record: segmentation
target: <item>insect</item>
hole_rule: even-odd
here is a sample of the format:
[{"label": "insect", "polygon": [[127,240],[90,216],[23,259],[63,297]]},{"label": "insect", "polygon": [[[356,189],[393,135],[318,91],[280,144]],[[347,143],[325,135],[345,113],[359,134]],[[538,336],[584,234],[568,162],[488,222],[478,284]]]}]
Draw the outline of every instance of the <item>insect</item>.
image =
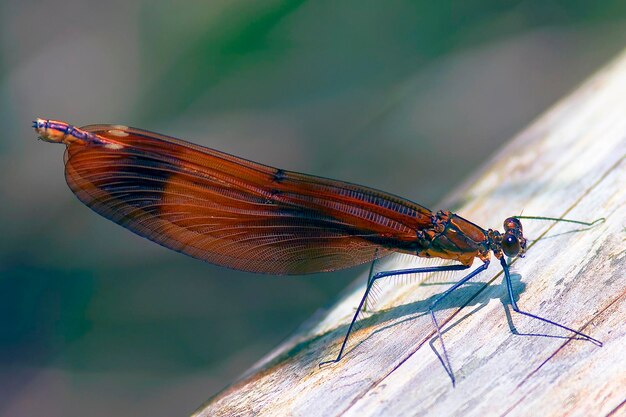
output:
[{"label": "insect", "polygon": [[164,135],[120,125],[91,125],[79,128],[60,121],[37,119],[32,124],[42,141],[66,144],[65,174],[68,185],[80,200],[97,213],[140,235],[168,248],[211,263],[240,270],[272,274],[303,274],[342,269],[372,261],[395,252],[456,261],[454,265],[437,266],[378,272],[369,278],[364,294],[349,326],[337,357],[320,365],[340,361],[354,325],[375,282],[386,277],[431,272],[468,270],[476,257],[483,263],[436,298],[430,307],[430,314],[442,346],[446,369],[454,385],[455,379],[434,311],[437,304],[452,292],[488,268],[491,252],[501,264],[511,306],[518,313],[558,327],[599,346],[601,342],[574,329],[520,309],[514,297],[507,257],[523,257],[527,248],[520,219],[527,218],[570,222],[589,225],[594,223],[543,217],[514,216],[504,220],[504,232],[483,228],[449,211],[434,212],[408,200],[370,188],[344,182],[274,168]]}]

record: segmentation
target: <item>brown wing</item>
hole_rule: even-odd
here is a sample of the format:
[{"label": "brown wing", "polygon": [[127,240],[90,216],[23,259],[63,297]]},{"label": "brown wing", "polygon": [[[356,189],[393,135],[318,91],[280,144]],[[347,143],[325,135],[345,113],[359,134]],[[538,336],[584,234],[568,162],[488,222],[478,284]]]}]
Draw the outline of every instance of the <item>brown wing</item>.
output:
[{"label": "brown wing", "polygon": [[414,203],[376,190],[351,184],[273,168],[173,138],[141,130],[112,125],[91,125],[81,129],[97,134],[99,141],[81,140],[70,143],[66,153],[66,178],[70,187],[81,201],[98,213],[138,234],[164,246],[208,262],[241,270],[277,274],[300,274],[336,270],[367,262],[395,251],[415,253],[416,230],[430,223],[431,211]]}]

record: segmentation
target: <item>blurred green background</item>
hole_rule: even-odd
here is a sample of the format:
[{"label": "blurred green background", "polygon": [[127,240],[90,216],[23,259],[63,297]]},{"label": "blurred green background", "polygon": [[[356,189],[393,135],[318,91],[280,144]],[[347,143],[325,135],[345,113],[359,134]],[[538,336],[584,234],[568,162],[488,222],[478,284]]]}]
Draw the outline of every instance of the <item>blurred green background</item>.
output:
[{"label": "blurred green background", "polygon": [[623,48],[626,37],[626,4],[622,1],[342,1],[199,1],[177,2],[132,0],[47,2],[28,0],[4,0],[0,5],[0,385],[0,416],[185,416],[244,371],[319,308],[329,304],[359,271],[290,278],[247,274],[216,267],[176,254],[138,237],[100,217],[79,203],[64,183],[62,161],[63,147],[38,142],[29,124],[34,117],[57,118],[74,124],[117,123],[158,131],[275,166],[360,183],[402,195],[432,208],[509,138]]}]

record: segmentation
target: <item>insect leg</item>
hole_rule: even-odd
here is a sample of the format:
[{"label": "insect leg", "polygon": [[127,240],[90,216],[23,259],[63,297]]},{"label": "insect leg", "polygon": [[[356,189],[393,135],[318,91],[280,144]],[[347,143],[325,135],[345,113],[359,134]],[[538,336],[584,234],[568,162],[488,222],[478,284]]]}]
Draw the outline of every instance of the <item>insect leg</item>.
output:
[{"label": "insect leg", "polygon": [[518,306],[514,298],[513,290],[510,275],[509,268],[503,256],[500,260],[505,276],[506,283],[511,306],[515,312],[519,313],[519,314],[533,318],[571,332],[587,340],[596,345],[601,347],[603,345],[602,342],[583,333],[553,321],[521,310]]},{"label": "insect leg", "polygon": [[338,354],[336,358],[332,360],[321,362],[319,365],[320,367],[327,364],[339,362],[341,359],[351,332],[360,312],[364,305],[372,287],[376,280],[391,276],[410,274],[451,271],[463,270],[470,267],[463,265],[447,265],[445,266],[426,267],[387,271],[383,271],[376,274],[369,279],[363,296],[349,326]]},{"label": "insect leg", "polygon": [[[370,267],[368,275],[367,286],[369,287],[373,279],[375,274],[374,273],[375,266],[378,261],[378,259],[374,259],[371,264]],[[363,305],[363,312],[367,312],[368,310],[367,299],[366,299]]]},{"label": "insect leg", "polygon": [[453,387],[455,384],[455,379],[445,345],[442,337],[441,330],[434,313],[434,310],[437,304],[455,290],[488,267],[489,261],[487,260],[479,267],[464,277],[434,300],[429,309],[430,314],[437,331],[438,338],[440,339],[442,347],[444,359],[444,367],[448,373],[452,381]]}]

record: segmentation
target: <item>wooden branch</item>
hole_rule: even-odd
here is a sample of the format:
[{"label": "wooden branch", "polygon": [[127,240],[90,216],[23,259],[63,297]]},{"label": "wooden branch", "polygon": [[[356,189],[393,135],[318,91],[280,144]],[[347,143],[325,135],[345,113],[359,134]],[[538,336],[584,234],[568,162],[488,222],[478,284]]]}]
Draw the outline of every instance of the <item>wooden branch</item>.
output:
[{"label": "wooden branch", "polygon": [[[508,144],[468,183],[446,201],[462,203],[456,213],[482,226],[501,229],[503,218],[517,214],[563,217],[590,221],[603,216],[607,221],[583,231],[577,225],[539,221],[524,221],[524,233],[531,241],[526,257],[513,261],[513,275],[520,308],[583,331],[604,342],[602,348],[546,324],[511,312],[499,265],[495,261],[476,281],[454,292],[436,313],[444,328],[444,339],[458,383],[454,388],[440,360],[441,348],[428,313],[429,303],[451,285],[436,275],[421,283],[384,287],[375,307],[361,322],[361,328],[351,336],[345,357],[337,364],[319,369],[318,362],[336,357],[348,323],[364,290],[365,278],[361,277],[336,305],[310,319],[300,330],[228,388],[211,399],[197,411],[194,416],[339,416],[409,416],[418,415],[509,416],[530,415],[553,416],[605,416],[626,414],[626,278],[626,53],[549,111]],[[415,260],[394,255],[381,266],[388,269],[415,265]],[[452,282],[462,276],[457,273],[444,279]]]}]

